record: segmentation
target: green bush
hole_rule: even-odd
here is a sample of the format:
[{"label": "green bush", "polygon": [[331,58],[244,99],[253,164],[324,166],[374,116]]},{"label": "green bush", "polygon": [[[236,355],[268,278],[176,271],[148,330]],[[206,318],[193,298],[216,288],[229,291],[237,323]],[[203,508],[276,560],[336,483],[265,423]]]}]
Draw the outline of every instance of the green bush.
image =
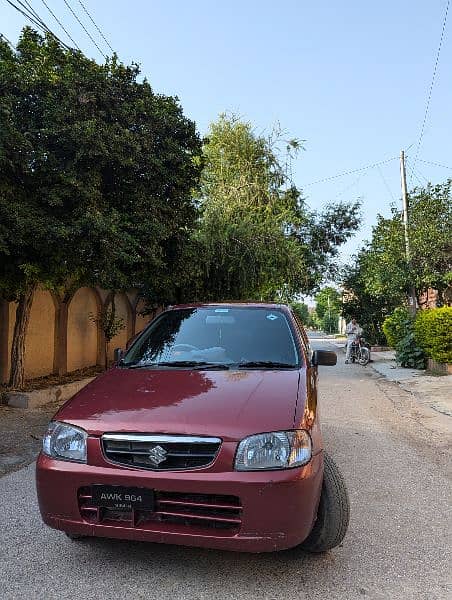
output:
[{"label": "green bush", "polygon": [[416,343],[421,347],[427,356],[438,362],[445,363],[452,363],[452,307],[444,307],[440,308],[430,309],[418,311],[414,325],[414,331]]},{"label": "green bush", "polygon": [[397,343],[396,350],[396,361],[403,367],[418,369],[425,369],[425,355],[422,349],[418,346],[417,346],[413,330],[411,330]]},{"label": "green bush", "polygon": [[400,341],[406,336],[410,328],[411,318],[409,311],[406,307],[399,307],[394,310],[394,312],[385,319],[383,323],[382,328],[389,346],[395,348]]}]

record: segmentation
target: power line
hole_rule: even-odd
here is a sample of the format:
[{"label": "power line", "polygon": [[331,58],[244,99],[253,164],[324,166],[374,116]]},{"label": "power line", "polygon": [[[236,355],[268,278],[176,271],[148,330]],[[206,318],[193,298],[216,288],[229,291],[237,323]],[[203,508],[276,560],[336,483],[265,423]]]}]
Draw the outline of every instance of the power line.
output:
[{"label": "power line", "polygon": [[79,51],[81,49],[58,18],[45,1],[46,0],[41,0],[42,2],[50,13],[54,18],[61,28],[66,34]]},{"label": "power line", "polygon": [[30,15],[27,8],[22,4],[21,4],[25,9],[25,11],[16,5],[10,0],[5,1],[9,4],[20,13],[41,30],[45,32],[49,32],[50,31],[41,20],[37,20],[34,16]]},{"label": "power line", "polygon": [[[20,0],[16,0],[24,9],[32,14],[41,24],[47,31],[49,29],[48,28],[45,23],[41,18],[40,16],[28,0],[24,0],[24,3]],[[26,4],[27,6],[24,5]]]},{"label": "power line", "polygon": [[428,161],[421,159],[417,159],[417,160],[426,164],[427,164],[440,167],[447,169],[452,170],[452,167],[448,166],[435,162]]},{"label": "power line", "polygon": [[396,201],[391,189],[388,184],[386,178],[385,178],[381,169],[380,166],[377,166],[377,169],[383,182],[393,201],[395,203]]},{"label": "power line", "polygon": [[417,164],[415,167],[413,164],[413,170],[424,180],[427,184],[430,183],[428,179],[420,170]]},{"label": "power line", "polygon": [[103,57],[104,59],[108,58],[106,56],[102,51],[94,39],[88,31],[80,20],[79,18],[70,5],[67,0],[63,0],[66,5],[75,18],[81,26],[92,42],[96,47],[100,53]]},{"label": "power line", "polygon": [[0,38],[4,39],[14,51],[15,50],[17,49],[15,47],[11,42],[5,35],[0,33]]},{"label": "power line", "polygon": [[56,40],[65,48],[68,50],[73,50],[69,46],[62,41],[46,24],[39,16],[36,11],[32,10],[26,6],[20,0],[16,0],[19,2],[20,6],[18,6],[10,0],[5,0],[10,5],[27,19],[36,27],[45,34],[49,34]]},{"label": "power line", "polygon": [[82,7],[84,11],[87,15],[99,33],[110,49],[114,54],[114,50],[106,38],[101,30],[98,26],[85,6],[81,1],[82,0],[78,0],[79,3]]},{"label": "power line", "polygon": [[410,164],[406,160],[406,164],[409,170],[412,177],[413,178],[415,178],[420,186],[421,187],[423,187],[424,184],[422,183],[414,170]]},{"label": "power line", "polygon": [[341,196],[347,192],[351,189],[358,185],[358,184],[361,180],[361,179],[367,175],[367,172],[363,172],[365,173],[360,174],[352,183],[339,191],[334,197],[334,199],[335,199]]},{"label": "power line", "polygon": [[419,151],[424,134],[426,122],[428,114],[432,93],[437,71],[439,60],[440,55],[445,32],[449,8],[450,0],[447,0],[447,3],[444,17],[443,22],[439,45],[437,53],[431,82],[426,106],[425,110],[424,117],[418,142],[415,156],[414,163],[416,163]]},{"label": "power line", "polygon": [[306,187],[320,183],[328,181],[344,176],[351,174],[369,169],[389,162],[399,158],[400,157],[393,157],[388,159],[368,165],[363,167],[348,171],[340,173],[339,174],[322,179],[314,181],[304,185],[303,187]]}]

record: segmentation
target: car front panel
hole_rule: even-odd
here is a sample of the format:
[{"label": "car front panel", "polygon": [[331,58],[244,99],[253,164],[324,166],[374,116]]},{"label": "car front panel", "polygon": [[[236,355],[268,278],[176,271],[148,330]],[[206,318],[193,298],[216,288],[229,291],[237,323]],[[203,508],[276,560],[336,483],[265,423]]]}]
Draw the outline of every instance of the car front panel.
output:
[{"label": "car front panel", "polygon": [[[88,437],[88,464],[56,460],[41,453],[37,463],[37,487],[40,510],[45,524],[72,534],[128,539],[257,552],[278,550],[294,546],[303,541],[312,529],[319,500],[323,471],[323,456],[320,451],[305,467],[276,471],[237,472],[232,469],[237,443],[224,441],[214,463],[206,468],[177,471],[154,471],[115,465],[107,461],[103,453],[100,437]],[[93,486],[98,484],[150,489],[154,491],[155,505],[152,511],[118,511],[103,509],[93,504],[92,493]]]}]

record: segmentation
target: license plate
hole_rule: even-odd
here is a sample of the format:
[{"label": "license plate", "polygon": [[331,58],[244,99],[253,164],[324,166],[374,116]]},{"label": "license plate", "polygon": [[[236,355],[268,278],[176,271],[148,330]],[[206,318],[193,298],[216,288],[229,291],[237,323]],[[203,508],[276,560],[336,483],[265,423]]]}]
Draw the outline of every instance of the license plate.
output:
[{"label": "license plate", "polygon": [[92,503],[96,506],[121,510],[128,510],[137,509],[154,511],[154,491],[149,489],[143,488],[127,487],[111,485],[92,485]]}]

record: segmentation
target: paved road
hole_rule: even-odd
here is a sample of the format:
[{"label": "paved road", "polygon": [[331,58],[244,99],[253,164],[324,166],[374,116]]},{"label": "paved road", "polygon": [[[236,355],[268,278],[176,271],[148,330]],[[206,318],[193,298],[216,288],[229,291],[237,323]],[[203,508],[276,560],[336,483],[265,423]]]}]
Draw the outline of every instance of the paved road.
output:
[{"label": "paved road", "polygon": [[342,546],[324,556],[298,555],[290,552],[268,555],[250,555],[109,540],[69,541],[64,535],[46,528],[40,522],[35,499],[33,466],[0,478],[0,596],[1,600],[20,599],[163,599],[310,599],[423,599],[428,600],[452,598],[451,575],[451,536],[450,506],[452,486],[445,450],[436,451],[422,425],[399,412],[370,369],[352,365],[345,367],[341,353],[339,366],[321,370],[322,414],[325,444],[341,467],[348,482],[352,512],[349,532]]}]

